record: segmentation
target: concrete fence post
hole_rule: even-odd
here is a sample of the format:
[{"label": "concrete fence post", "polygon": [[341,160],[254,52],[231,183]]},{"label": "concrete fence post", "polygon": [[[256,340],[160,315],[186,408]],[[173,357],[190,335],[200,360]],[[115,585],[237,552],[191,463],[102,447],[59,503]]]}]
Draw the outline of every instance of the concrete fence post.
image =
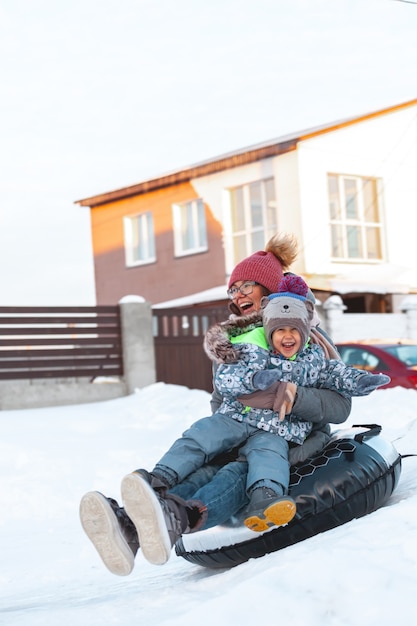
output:
[{"label": "concrete fence post", "polygon": [[121,317],[122,343],[123,355],[124,378],[128,395],[134,393],[135,389],[156,383],[156,366],[152,325],[152,312],[151,305],[140,296],[129,295],[122,298],[119,302]]},{"label": "concrete fence post", "polygon": [[324,302],[322,306],[325,313],[326,321],[326,329],[333,342],[337,343],[342,337],[341,327],[342,329],[344,311],[348,308],[343,303],[343,301],[341,297],[337,295],[332,295]]},{"label": "concrete fence post", "polygon": [[401,312],[406,314],[406,319],[407,337],[410,339],[417,340],[417,295],[410,295],[405,297],[401,304]]}]

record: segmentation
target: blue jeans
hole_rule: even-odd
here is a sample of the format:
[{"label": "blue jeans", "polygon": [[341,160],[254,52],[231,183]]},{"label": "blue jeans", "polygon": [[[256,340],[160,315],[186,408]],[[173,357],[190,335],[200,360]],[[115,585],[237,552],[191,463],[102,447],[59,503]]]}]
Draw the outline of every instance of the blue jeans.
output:
[{"label": "blue jeans", "polygon": [[248,466],[246,461],[233,461],[224,466],[214,465],[205,465],[191,474],[179,484],[169,490],[186,500],[193,499],[199,500],[207,506],[208,516],[204,527],[205,529],[228,522],[249,502],[246,492],[246,485]]},{"label": "blue jeans", "polygon": [[244,422],[240,422],[222,414],[216,413],[210,416],[199,420],[183,433],[182,437],[176,440],[151,471],[172,487],[180,484],[198,469],[203,467],[221,453],[229,451],[240,444],[244,444],[241,450],[250,465],[247,474],[246,490],[250,491],[255,486],[268,486],[274,488],[277,494],[282,494],[288,489],[289,480],[288,443],[282,437],[259,429]]}]

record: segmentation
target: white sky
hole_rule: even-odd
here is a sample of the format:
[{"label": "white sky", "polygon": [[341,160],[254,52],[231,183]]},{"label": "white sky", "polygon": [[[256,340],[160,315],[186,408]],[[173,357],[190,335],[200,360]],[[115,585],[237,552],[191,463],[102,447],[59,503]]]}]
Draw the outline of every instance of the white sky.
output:
[{"label": "white sky", "polygon": [[120,0],[0,0],[0,265],[0,305],[83,305],[95,303],[88,209],[73,204],[75,200],[121,187],[227,152],[305,128],[401,103],[417,97],[417,2],[390,0]]}]

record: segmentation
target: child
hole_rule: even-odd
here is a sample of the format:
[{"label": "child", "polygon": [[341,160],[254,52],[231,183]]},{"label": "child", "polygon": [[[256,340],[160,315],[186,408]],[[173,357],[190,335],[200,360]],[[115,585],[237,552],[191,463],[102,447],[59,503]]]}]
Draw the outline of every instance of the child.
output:
[{"label": "child", "polygon": [[[244,524],[256,531],[263,530],[274,523],[275,512],[288,488],[289,478],[288,449],[283,442],[271,442],[267,452],[260,447],[256,430],[276,434],[291,446],[302,444],[312,428],[312,423],[302,420],[290,413],[297,385],[332,389],[348,397],[366,395],[378,387],[388,383],[390,379],[384,375],[375,375],[351,368],[338,359],[327,359],[322,346],[311,342],[309,335],[314,308],[312,302],[307,299],[308,286],[299,276],[287,275],[281,280],[279,293],[273,294],[264,299],[262,315],[257,314],[216,325],[208,331],[205,341],[206,353],[219,364],[215,376],[215,383],[224,399],[216,412],[251,426],[254,430],[242,449],[249,463],[247,489],[250,499]],[[295,504],[292,510],[295,515]],[[287,497],[286,502],[292,501]]]},{"label": "child", "polygon": [[[182,533],[198,530],[204,522],[205,509],[199,502],[186,502],[167,492],[188,475],[220,453],[244,444],[241,450],[249,464],[247,489],[250,499],[244,523],[254,531],[262,531],[274,526],[286,525],[294,516],[296,511],[295,502],[287,495],[289,479],[288,446],[302,443],[313,425],[290,414],[291,397],[287,392],[296,389],[292,383],[336,388],[341,394],[364,395],[389,381],[388,377],[371,375],[348,367],[339,361],[326,361],[322,347],[308,342],[313,306],[302,294],[285,291],[266,298],[263,316],[258,314],[257,322],[251,315],[249,332],[245,338],[243,332],[249,330],[246,325],[237,329],[239,346],[233,346],[224,332],[224,325],[218,324],[208,332],[205,346],[209,355],[218,359],[223,350],[225,362],[235,358],[233,363],[222,363],[216,372],[217,382],[227,398],[216,413],[193,424],[171,447],[155,466],[151,473],[141,469],[128,475],[123,479],[121,488],[126,512],[136,527],[143,554],[150,562],[160,564],[168,560],[171,547]],[[256,408],[257,397],[241,395],[259,389],[266,389],[274,382],[283,380],[277,388],[276,410]],[[308,289],[304,282],[292,281],[293,276],[280,287],[286,290],[298,283],[298,291]],[[222,349],[211,349],[219,339]],[[267,341],[274,345],[270,350]],[[229,323],[227,331],[233,331]],[[253,340],[257,333],[258,341]]]}]

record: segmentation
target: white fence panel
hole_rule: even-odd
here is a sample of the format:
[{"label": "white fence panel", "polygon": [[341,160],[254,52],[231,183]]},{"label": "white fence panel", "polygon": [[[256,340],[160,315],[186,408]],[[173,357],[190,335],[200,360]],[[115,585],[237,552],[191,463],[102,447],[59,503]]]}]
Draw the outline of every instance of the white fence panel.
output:
[{"label": "white fence panel", "polygon": [[335,343],[351,341],[357,341],[365,339],[389,339],[396,338],[405,339],[409,338],[407,324],[407,316],[401,313],[385,314],[345,313],[338,318],[331,331],[331,337]]}]

